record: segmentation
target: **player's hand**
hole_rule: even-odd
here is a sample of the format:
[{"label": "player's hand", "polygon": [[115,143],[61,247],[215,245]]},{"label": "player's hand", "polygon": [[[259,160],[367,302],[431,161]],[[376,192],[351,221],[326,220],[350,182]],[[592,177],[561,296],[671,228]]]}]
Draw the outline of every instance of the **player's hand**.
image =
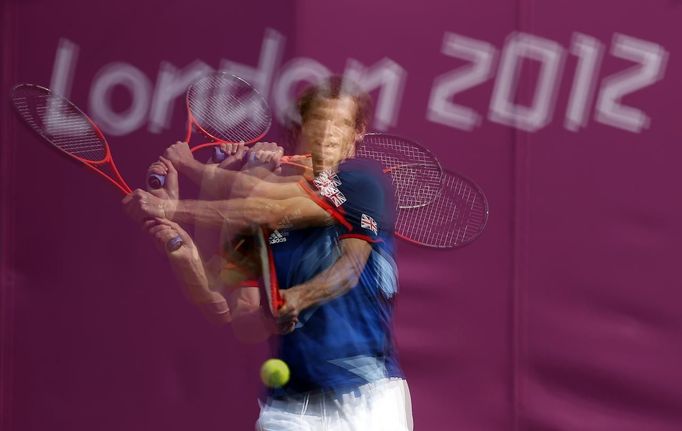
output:
[{"label": "player's hand", "polygon": [[[188,257],[194,257],[196,248],[189,234],[176,223],[163,218],[155,218],[151,219],[147,219],[143,224],[144,229],[151,235],[158,249],[163,253],[167,253],[174,256],[186,255]],[[179,235],[183,241],[183,246],[173,251],[169,251],[167,247],[168,242]]]},{"label": "player's hand", "polygon": [[279,162],[284,152],[283,148],[272,142],[258,142],[248,150],[246,168],[261,167],[265,168],[271,171],[279,166]]},{"label": "player's hand", "polygon": [[280,333],[285,334],[292,332],[299,320],[299,315],[305,307],[304,306],[301,295],[300,290],[294,287],[289,289],[281,290],[280,293],[284,304],[279,309],[277,315],[277,325]]},{"label": "player's hand", "polygon": [[162,199],[155,196],[150,193],[140,189],[137,189],[124,197],[122,201],[126,212],[134,221],[142,222],[150,218],[171,218],[177,202],[169,199]]},{"label": "player's hand", "polygon": [[243,167],[248,148],[245,145],[243,141],[239,143],[226,143],[219,146],[220,150],[225,154],[226,158],[217,165],[222,169],[233,170],[239,170]]},{"label": "player's hand", "polygon": [[160,156],[158,161],[151,164],[147,172],[147,178],[152,174],[165,176],[165,182],[163,188],[154,189],[148,186],[147,191],[157,197],[164,199],[178,200],[179,196],[178,173],[171,161],[162,156]]},{"label": "player's hand", "polygon": [[189,148],[189,145],[185,142],[181,142],[179,141],[174,144],[168,147],[164,152],[163,157],[170,161],[178,170],[182,172],[185,167],[189,166],[193,163],[196,162],[192,153]]}]

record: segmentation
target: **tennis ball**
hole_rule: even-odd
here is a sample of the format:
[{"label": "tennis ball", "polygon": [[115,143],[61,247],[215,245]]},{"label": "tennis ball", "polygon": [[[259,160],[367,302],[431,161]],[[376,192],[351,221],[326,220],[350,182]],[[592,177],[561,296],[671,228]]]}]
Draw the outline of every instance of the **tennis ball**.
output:
[{"label": "tennis ball", "polygon": [[266,386],[272,388],[278,388],[284,386],[289,380],[290,376],[290,372],[289,368],[285,362],[279,359],[272,358],[265,361],[262,366],[260,372],[261,379]]}]

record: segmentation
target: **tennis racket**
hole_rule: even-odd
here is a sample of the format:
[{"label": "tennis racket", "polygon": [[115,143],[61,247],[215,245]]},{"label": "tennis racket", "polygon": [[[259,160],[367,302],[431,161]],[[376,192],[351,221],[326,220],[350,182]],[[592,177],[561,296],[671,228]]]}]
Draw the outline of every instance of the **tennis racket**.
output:
[{"label": "tennis racket", "polygon": [[365,135],[363,139],[356,149],[356,157],[374,160],[380,163],[384,172],[390,175],[396,195],[396,202],[399,209],[416,208],[428,205],[436,199],[440,191],[443,172],[440,164],[437,159],[430,151],[413,141],[399,136],[379,133],[370,133]]},{"label": "tennis racket", "polygon": [[263,298],[272,317],[276,318],[278,314],[278,310],[284,303],[280,293],[276,275],[273,256],[267,242],[267,232],[262,228],[257,228],[255,234],[261,266],[262,281],[260,285]]},{"label": "tennis racket", "polygon": [[489,208],[487,199],[481,188],[471,180],[461,175],[445,171],[442,180],[442,189],[434,201],[427,205],[416,208],[404,208],[398,210],[395,229],[397,236],[412,243],[433,248],[457,248],[470,243],[480,235],[484,229],[488,220]]},{"label": "tennis racket", "polygon": [[[42,86],[31,84],[18,84],[11,90],[11,99],[16,111],[24,122],[47,142],[51,144],[67,156],[80,162],[107,180],[125,195],[131,193],[131,189],[118,170],[114,161],[107,141],[102,132],[91,119],[69,100],[54,93]],[[168,241],[167,248],[171,251],[177,250],[183,243],[179,236]]]},{"label": "tennis racket", "polygon": [[[384,172],[390,176],[396,196],[396,204],[399,209],[408,208],[416,208],[428,205],[436,199],[440,191],[443,172],[440,163],[430,151],[411,140],[398,136],[380,133],[370,133],[365,135],[362,141],[357,144],[355,151],[355,157],[369,159],[379,162]],[[311,155],[285,156],[280,160],[280,164],[287,164],[295,166],[307,173],[312,174],[312,167],[304,162]]]},{"label": "tennis racket", "polygon": [[[440,191],[441,178],[443,173],[440,163],[430,151],[411,140],[398,136],[380,133],[371,133],[364,135],[363,140],[356,145],[355,157],[369,159],[379,162],[384,173],[390,175],[396,195],[396,203],[398,208],[415,208],[428,205],[435,200]],[[308,174],[312,174],[312,167],[305,161],[310,159],[310,155],[301,155],[299,156],[285,156],[280,159],[280,163],[295,166]]]},{"label": "tennis racket", "polygon": [[[236,76],[221,72],[211,74],[199,79],[190,86],[186,93],[186,107],[188,116],[185,142],[190,143],[193,133],[196,132],[203,137],[203,142],[190,145],[192,153],[207,147],[214,147],[213,161],[218,163],[225,159],[225,154],[216,146],[222,143],[234,143],[243,142],[248,144],[256,142],[266,134],[270,127],[272,119],[270,110],[264,98],[246,81]],[[148,185],[153,188],[161,188],[165,183],[165,175],[152,174],[148,178]]]}]

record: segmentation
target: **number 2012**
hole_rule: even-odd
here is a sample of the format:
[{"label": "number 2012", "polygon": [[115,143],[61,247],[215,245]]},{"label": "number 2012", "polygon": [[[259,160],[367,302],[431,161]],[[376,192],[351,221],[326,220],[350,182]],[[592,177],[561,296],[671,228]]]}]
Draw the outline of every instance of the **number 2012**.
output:
[{"label": "number 2012", "polygon": [[[637,134],[649,127],[651,119],[642,109],[620,103],[623,97],[652,85],[663,78],[668,54],[662,45],[617,33],[613,37],[609,55],[637,64],[605,77],[597,90],[597,84],[605,45],[590,35],[573,33],[569,53],[577,57],[576,68],[568,99],[564,123],[566,129],[576,132],[587,126],[594,100],[594,121]],[[555,41],[520,32],[509,36],[500,55],[488,113],[488,120],[530,132],[536,131],[548,125],[552,120],[566,55],[564,48]],[[470,64],[438,76],[435,80],[430,96],[427,117],[431,121],[470,132],[481,124],[482,115],[472,108],[455,103],[452,99],[458,94],[485,82],[493,76],[498,55],[497,49],[487,42],[447,32],[443,38],[442,54],[465,60]],[[538,79],[531,83],[519,73],[525,60],[537,61],[539,65]],[[528,105],[515,102],[517,91],[526,91],[530,101]]]}]

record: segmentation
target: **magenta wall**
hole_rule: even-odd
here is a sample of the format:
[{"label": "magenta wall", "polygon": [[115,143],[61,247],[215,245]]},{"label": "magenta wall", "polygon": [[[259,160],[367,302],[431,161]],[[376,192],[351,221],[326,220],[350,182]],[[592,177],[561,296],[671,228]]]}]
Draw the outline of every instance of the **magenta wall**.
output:
[{"label": "magenta wall", "polygon": [[[4,1],[3,6],[3,95],[16,81],[51,85],[60,39],[78,47],[69,95],[105,124],[119,168],[132,185],[140,185],[145,166],[183,133],[184,112],[180,100],[166,105],[155,96],[172,66],[186,73],[200,61],[217,69],[223,59],[258,68],[272,106],[282,107],[289,82],[326,68],[338,73],[361,64],[374,68],[364,81],[388,84],[373,91],[378,108],[374,128],[415,138],[433,150],[447,168],[473,177],[486,191],[492,209],[487,230],[476,242],[460,250],[435,251],[400,243],[400,297],[395,325],[401,357],[412,391],[417,430],[497,430],[672,431],[682,429],[682,345],[678,240],[682,237],[682,202],[678,197],[682,137],[679,45],[682,35],[682,5],[674,1],[436,1],[412,3],[378,0],[249,2],[201,1],[177,5],[155,0],[108,3],[77,1]],[[186,302],[165,263],[139,229],[123,216],[116,191],[39,143],[2,104],[2,427],[8,430],[253,429],[260,389],[257,371],[268,347],[240,345],[229,331],[210,325]],[[89,103],[90,96],[115,70],[135,74],[136,93],[117,86],[108,105]],[[111,108],[130,123],[112,121]],[[530,57],[516,70],[514,58]],[[140,106],[140,115],[125,111],[131,106]]]}]

